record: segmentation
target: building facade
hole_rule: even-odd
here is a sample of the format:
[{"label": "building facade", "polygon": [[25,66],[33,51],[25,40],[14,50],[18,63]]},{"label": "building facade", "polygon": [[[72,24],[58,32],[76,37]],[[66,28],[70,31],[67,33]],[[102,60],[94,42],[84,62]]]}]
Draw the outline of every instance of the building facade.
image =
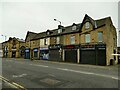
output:
[{"label": "building facade", "polygon": [[[4,57],[23,57],[26,59],[36,59],[41,60],[60,61],[67,62],[84,64],[103,65],[110,65],[114,63],[117,64],[118,62],[117,56],[113,56],[112,54],[116,54],[118,53],[117,48],[117,35],[116,30],[114,26],[110,17],[103,18],[101,19],[95,20],[86,14],[84,17],[82,22],[77,24],[73,23],[72,25],[68,26],[64,26],[58,25],[58,28],[53,30],[48,30],[44,32],[38,33],[36,33],[28,31],[25,39],[25,43],[15,38],[11,38],[7,41],[3,43],[3,49]],[[20,54],[19,52],[24,50],[24,55]]]},{"label": "building facade", "polygon": [[3,55],[3,57],[10,58],[23,58],[24,56],[25,45],[25,41],[21,39],[13,37],[12,39],[10,36],[9,40],[2,43]]}]

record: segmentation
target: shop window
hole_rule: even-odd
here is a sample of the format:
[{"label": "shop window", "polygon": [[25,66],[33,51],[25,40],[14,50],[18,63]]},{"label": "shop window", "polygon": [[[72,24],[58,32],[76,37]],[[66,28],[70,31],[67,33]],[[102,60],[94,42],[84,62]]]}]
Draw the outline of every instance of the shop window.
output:
[{"label": "shop window", "polygon": [[86,43],[90,43],[90,34],[86,34],[85,37],[85,41]]}]

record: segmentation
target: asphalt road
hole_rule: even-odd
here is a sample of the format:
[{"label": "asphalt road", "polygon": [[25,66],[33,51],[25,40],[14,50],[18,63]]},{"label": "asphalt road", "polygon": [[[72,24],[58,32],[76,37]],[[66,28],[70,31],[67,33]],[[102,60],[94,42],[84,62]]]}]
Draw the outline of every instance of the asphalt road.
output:
[{"label": "asphalt road", "polygon": [[[10,81],[14,82],[28,89],[31,88],[118,88],[118,79],[119,81],[118,74],[118,65],[116,66],[100,66],[88,65],[76,64],[66,63],[47,61],[41,61],[43,60],[33,61],[21,59],[4,59],[6,58],[2,59],[2,77],[6,78]],[[3,88],[5,88],[4,85]]]}]

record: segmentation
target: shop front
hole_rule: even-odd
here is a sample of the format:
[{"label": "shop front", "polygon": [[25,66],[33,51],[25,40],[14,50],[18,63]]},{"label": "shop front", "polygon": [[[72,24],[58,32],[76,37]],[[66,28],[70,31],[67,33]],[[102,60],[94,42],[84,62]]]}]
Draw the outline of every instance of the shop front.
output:
[{"label": "shop front", "polygon": [[30,48],[26,48],[25,51],[24,58],[26,59],[30,59]]},{"label": "shop front", "polygon": [[49,58],[49,49],[46,47],[42,48],[40,48],[40,60],[48,60]]},{"label": "shop front", "polygon": [[104,65],[102,66],[106,65],[106,45],[104,44],[96,44],[92,45],[88,44],[89,45],[81,45],[80,52],[80,62],[81,64],[85,64],[100,65]]},{"label": "shop front", "polygon": [[83,64],[91,64],[96,65],[96,54],[95,45],[81,45],[80,51],[80,55],[81,59],[80,57],[80,63]]},{"label": "shop front", "polygon": [[38,52],[38,48],[34,48],[33,51],[33,59],[39,59]]},{"label": "shop front", "polygon": [[16,54],[16,49],[10,49],[12,50],[12,54],[11,58],[16,58],[17,57]]},{"label": "shop front", "polygon": [[58,61],[62,61],[62,45],[60,44],[56,45],[50,45],[49,48],[49,60]]},{"label": "shop front", "polygon": [[97,63],[96,61],[97,65],[101,65],[105,66],[106,64],[106,45],[104,44],[97,44],[96,47],[96,59]]},{"label": "shop front", "polygon": [[79,51],[78,53],[79,47],[79,45],[67,45],[63,47],[64,49],[64,61],[67,62],[77,63],[79,59],[78,56]]}]

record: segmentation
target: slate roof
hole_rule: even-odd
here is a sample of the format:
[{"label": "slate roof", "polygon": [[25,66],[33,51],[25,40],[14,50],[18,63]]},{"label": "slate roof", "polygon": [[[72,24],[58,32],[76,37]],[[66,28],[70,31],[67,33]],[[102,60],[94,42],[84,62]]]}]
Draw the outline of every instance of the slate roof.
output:
[{"label": "slate roof", "polygon": [[25,40],[17,38],[16,39],[20,42],[25,42]]},{"label": "slate roof", "polygon": [[26,36],[25,41],[29,41],[30,38],[30,40],[34,39],[35,35],[36,35],[38,34],[30,31],[28,31]]},{"label": "slate roof", "polygon": [[[79,24],[72,23],[77,26],[77,29],[76,30],[72,30],[72,27],[73,25],[68,26],[64,27],[62,25],[63,31],[62,33],[58,33],[58,28],[56,29],[51,30],[47,30],[46,32],[36,33],[32,32],[28,32],[28,34],[27,32],[28,36],[30,36],[31,40],[33,40],[43,38],[50,36],[50,37],[53,36],[61,35],[65,34],[72,33],[80,32],[82,27],[86,21],[85,20],[87,19],[91,22],[94,27],[94,28],[98,28],[106,24],[106,20],[108,19],[112,20],[110,19],[112,18],[108,17],[96,20],[93,19],[86,14],[82,22],[83,23],[77,23]],[[46,34],[48,33],[46,33],[48,31],[53,32],[49,35]]]}]

